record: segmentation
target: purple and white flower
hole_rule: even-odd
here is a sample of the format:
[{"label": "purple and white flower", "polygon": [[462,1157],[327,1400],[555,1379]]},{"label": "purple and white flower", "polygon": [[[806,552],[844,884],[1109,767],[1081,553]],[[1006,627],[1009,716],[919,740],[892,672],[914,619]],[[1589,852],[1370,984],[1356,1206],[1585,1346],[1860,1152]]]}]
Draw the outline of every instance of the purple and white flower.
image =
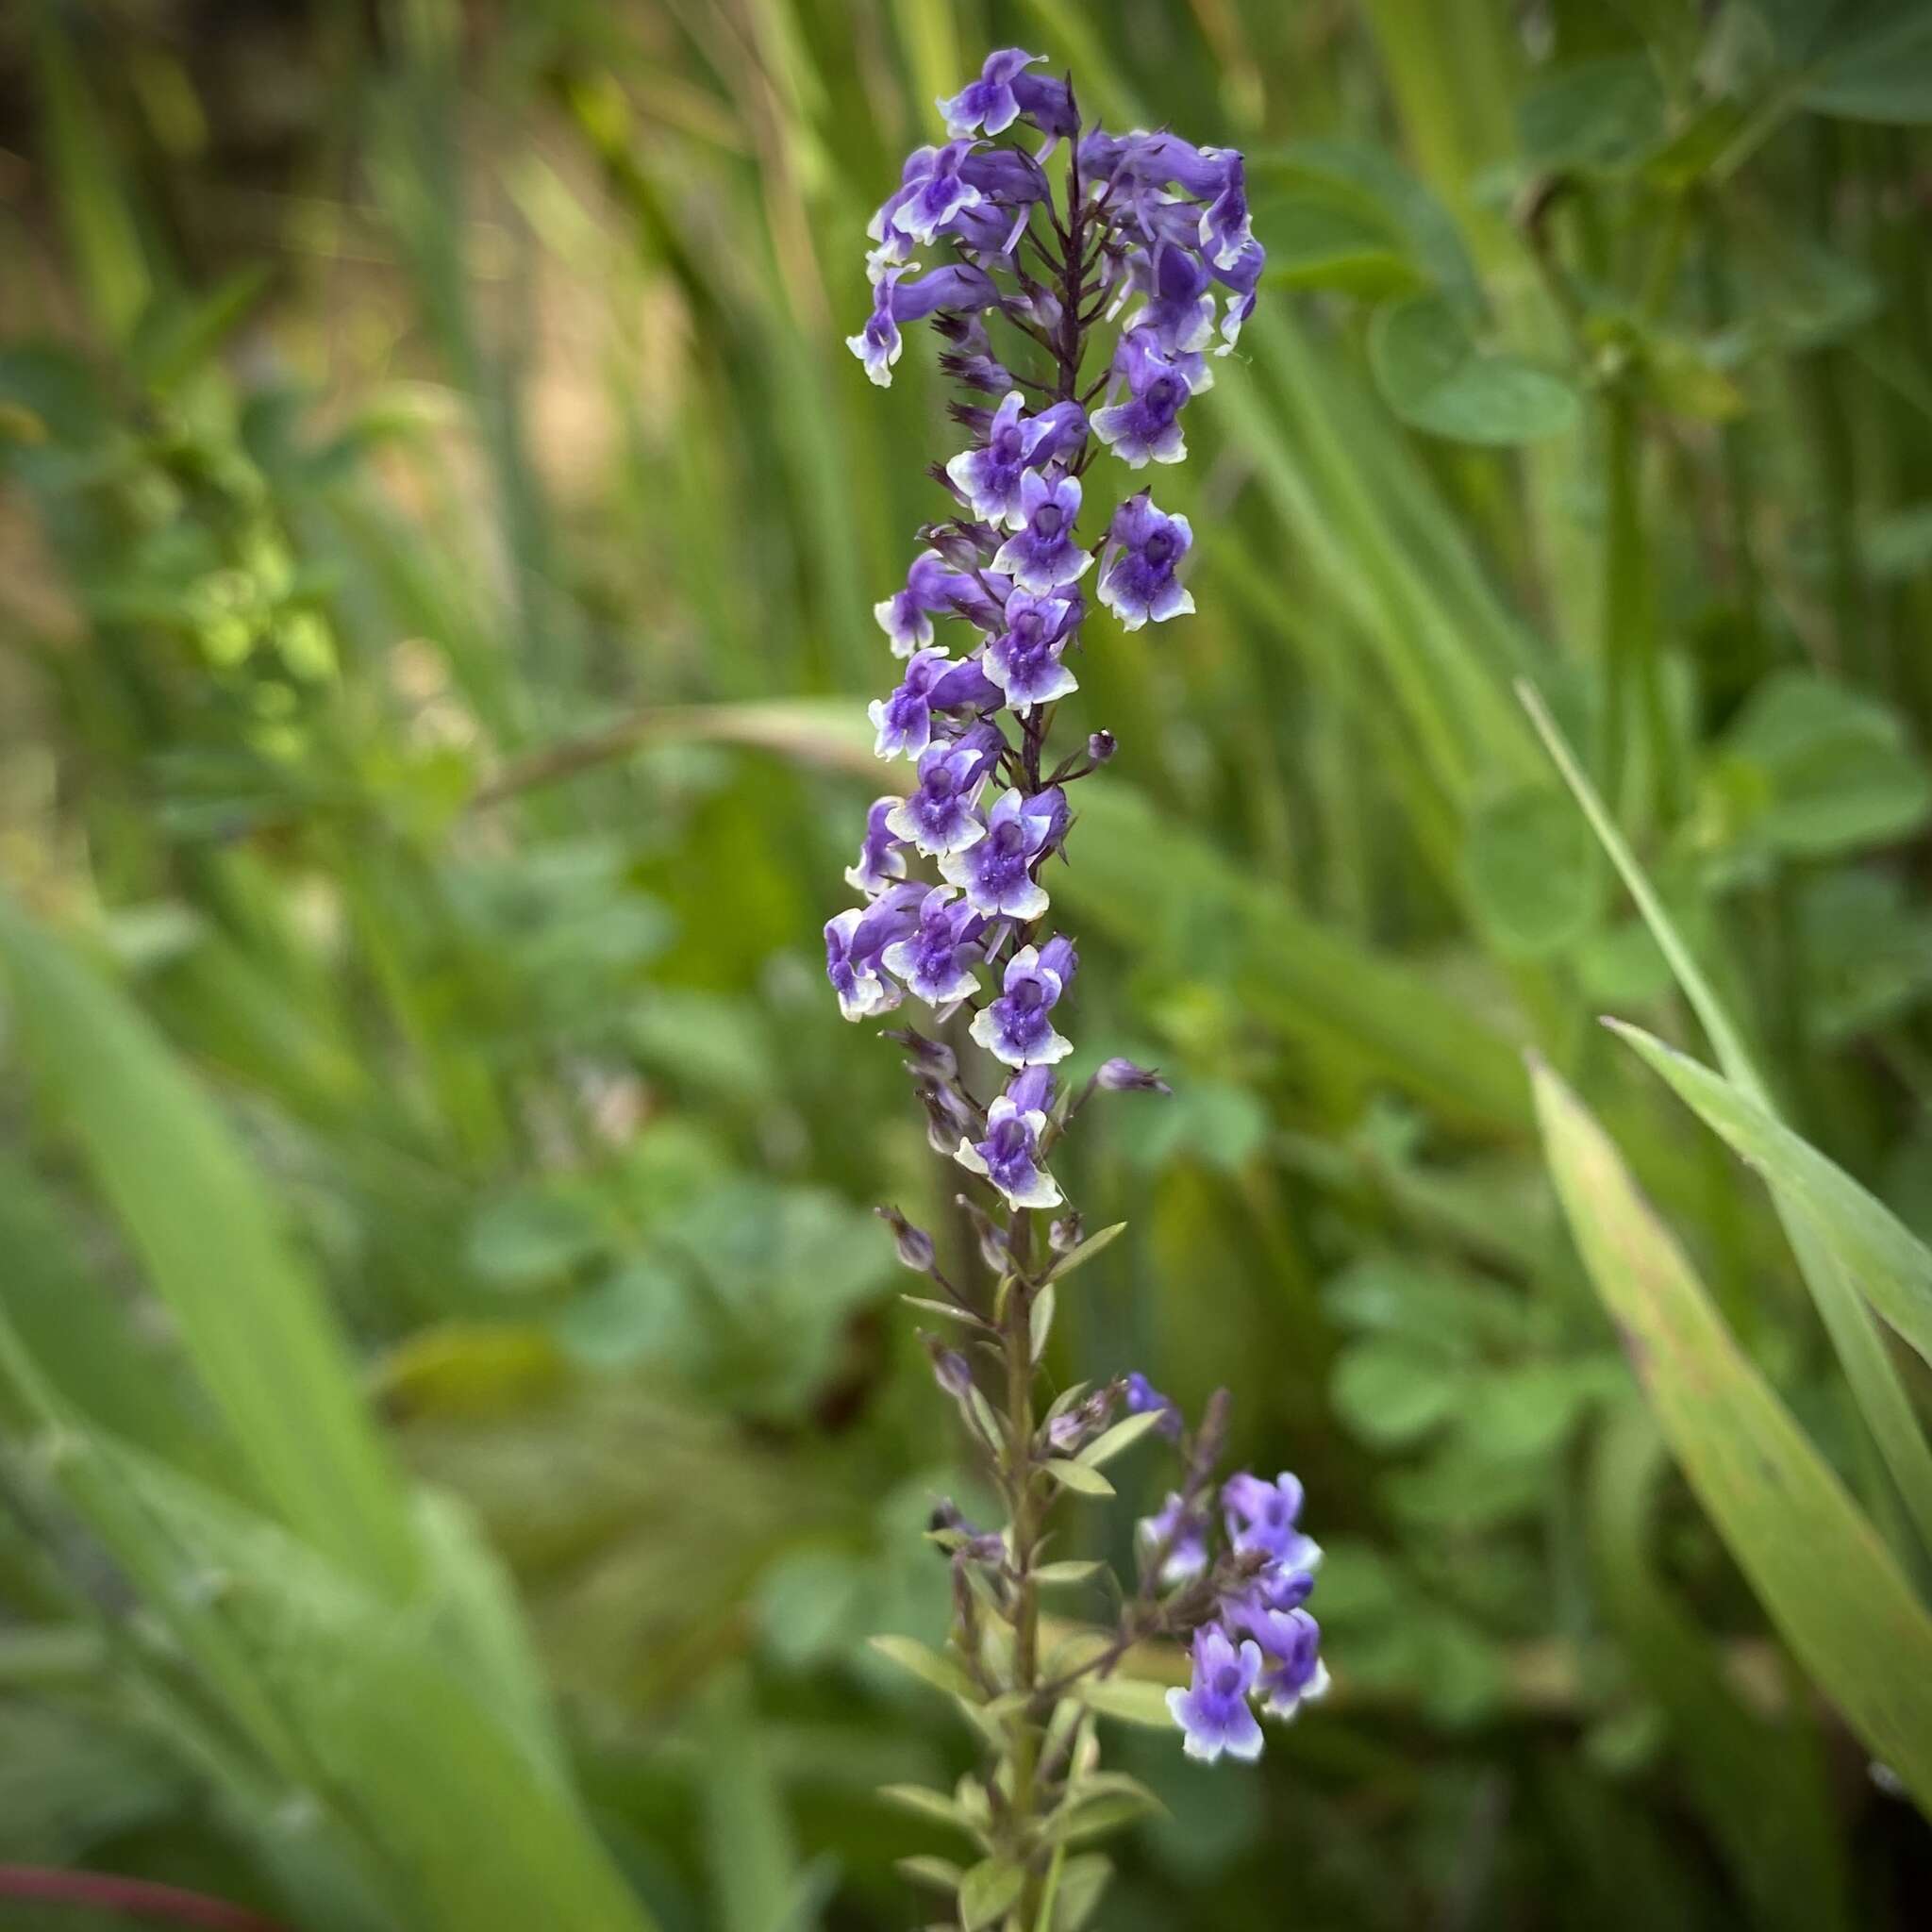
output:
[{"label": "purple and white flower", "polygon": [[905,835],[895,833],[889,823],[891,813],[903,803],[896,796],[889,795],[874,800],[868,812],[866,830],[857,862],[845,870],[846,883],[874,898],[893,882],[905,878],[906,865],[901,844]]},{"label": "purple and white flower", "polygon": [[923,319],[941,309],[974,311],[998,306],[999,291],[986,272],[971,264],[949,264],[909,281],[903,279],[908,270],[896,264],[879,268],[874,289],[874,308],[861,332],[846,339],[846,346],[861,360],[872,382],[882,387],[891,386],[892,369],[903,350],[900,324]]},{"label": "purple and white flower", "polygon": [[1040,595],[1077,580],[1092,563],[1092,556],[1074,543],[1074,527],[1081,507],[1082,491],[1080,480],[1065,474],[1050,477],[1029,470],[1021,478],[1018,526],[993,558],[993,569],[1010,576],[1021,589]]},{"label": "purple and white flower", "polygon": [[1007,1065],[1017,1068],[1056,1064],[1073,1051],[1073,1043],[1054,1029],[1049,1016],[1073,977],[1078,959],[1070,941],[1057,935],[1043,949],[1029,945],[1017,950],[1006,968],[1001,994],[974,1015],[970,1030],[973,1039]]},{"label": "purple and white flower", "polygon": [[1159,1559],[1158,1581],[1166,1588],[1189,1581],[1206,1572],[1208,1560],[1206,1519],[1177,1492],[1170,1492],[1161,1510],[1137,1524],[1137,1539],[1148,1560]]},{"label": "purple and white flower", "polygon": [[1222,1487],[1221,1499],[1228,1538],[1237,1554],[1258,1553],[1292,1570],[1312,1572],[1321,1563],[1321,1547],[1295,1527],[1303,1504],[1303,1486],[1291,1474],[1282,1473],[1273,1484],[1243,1471],[1228,1479]]},{"label": "purple and white flower", "polygon": [[887,698],[872,701],[867,712],[875,729],[875,755],[882,758],[903,756],[918,758],[931,743],[932,690],[945,674],[956,667],[944,649],[926,648],[916,651],[909,660],[904,679]]},{"label": "purple and white flower", "polygon": [[1125,630],[1194,611],[1192,595],[1178,579],[1175,569],[1192,544],[1191,527],[1185,515],[1160,512],[1144,491],[1122,503],[1109,526],[1108,554],[1099,581],[1098,595],[1102,604],[1113,611]]},{"label": "purple and white flower", "polygon": [[892,246],[894,237],[924,245],[930,245],[960,211],[980,206],[981,192],[961,176],[961,165],[973,148],[970,141],[958,140],[940,147],[924,146],[915,150],[906,162],[899,190],[880,208],[868,233],[883,246]]},{"label": "purple and white flower", "polygon": [[925,893],[913,932],[883,948],[881,958],[886,969],[901,979],[917,997],[934,1007],[950,1007],[975,990],[977,983],[974,969],[981,955],[975,942],[986,923],[959,899],[956,888],[939,885]]},{"label": "purple and white flower", "polygon": [[962,1166],[988,1178],[1014,1208],[1045,1208],[1058,1206],[1063,1198],[1056,1182],[1039,1164],[1041,1139],[1047,1127],[1047,1109],[1053,1098],[1053,1078],[1048,1069],[1033,1068],[1023,1073],[988,1107],[985,1139],[976,1143],[962,1136],[955,1157]]},{"label": "purple and white flower", "polygon": [[1031,875],[1032,865],[1050,851],[1063,826],[1064,799],[1056,787],[1030,799],[1009,787],[987,812],[985,836],[963,850],[949,851],[940,861],[943,878],[964,889],[973,909],[988,919],[1001,916],[1027,923],[1046,912],[1050,897]]},{"label": "purple and white flower", "polygon": [[1077,681],[1061,658],[1085,608],[1077,592],[1071,598],[1035,595],[1018,589],[1009,595],[1004,610],[1004,627],[986,645],[981,659],[988,677],[1000,688],[1015,716],[1026,717],[1035,704],[1049,703],[1078,689]]},{"label": "purple and white flower", "polygon": [[964,851],[983,839],[987,828],[973,806],[998,751],[986,742],[985,733],[1005,746],[996,727],[983,726],[948,745],[931,745],[918,761],[918,786],[908,796],[891,805],[885,823],[891,833],[931,857]]},{"label": "purple and white flower", "polygon": [[996,51],[984,62],[980,76],[954,97],[937,101],[950,135],[958,138],[979,131],[991,137],[1002,133],[1023,115],[1051,137],[1070,136],[1077,131],[1077,121],[1066,83],[1029,75],[1025,70],[1043,61],[1045,58],[1015,48]]},{"label": "purple and white flower", "polygon": [[880,972],[883,949],[912,930],[926,889],[915,882],[890,886],[869,908],[846,909],[825,924],[826,972],[846,1019],[854,1021],[891,1009],[901,1002],[900,989]]},{"label": "purple and white flower", "polygon": [[889,638],[894,656],[909,658],[915,650],[932,644],[934,634],[931,614],[957,609],[956,598],[978,593],[972,578],[952,569],[937,550],[926,549],[911,564],[905,588],[874,605],[873,613]]},{"label": "purple and white flower", "polygon": [[1328,1688],[1328,1674],[1320,1656],[1320,1627],[1313,1615],[1298,1606],[1288,1609],[1244,1613],[1243,1631],[1263,1656],[1263,1670],[1257,1684],[1264,1714],[1286,1721],[1293,1718],[1302,1702],[1318,1700]]},{"label": "purple and white flower", "polygon": [[1238,1649],[1221,1625],[1209,1623],[1194,1632],[1191,1683],[1186,1690],[1176,1688],[1167,1692],[1167,1707],[1185,1735],[1184,1750],[1189,1757],[1210,1762],[1226,1754],[1242,1761],[1257,1758],[1264,1743],[1261,1729],[1246,1700],[1260,1677],[1262,1652],[1253,1641],[1242,1641]]},{"label": "purple and white flower", "polygon": [[1209,386],[1206,358],[1197,352],[1168,354],[1148,329],[1129,329],[1123,339],[1114,365],[1115,375],[1127,386],[1128,400],[1098,410],[1092,418],[1092,430],[1100,441],[1135,469],[1151,460],[1171,464],[1184,459],[1187,448],[1177,417],[1196,390]]},{"label": "purple and white flower", "polygon": [[1024,521],[1021,486],[1025,472],[1072,455],[1086,433],[1086,417],[1078,403],[1061,401],[1029,419],[1024,413],[1024,400],[1017,389],[1007,395],[991,418],[984,443],[953,457],[945,466],[946,474],[975,515],[994,526],[1021,527]]}]

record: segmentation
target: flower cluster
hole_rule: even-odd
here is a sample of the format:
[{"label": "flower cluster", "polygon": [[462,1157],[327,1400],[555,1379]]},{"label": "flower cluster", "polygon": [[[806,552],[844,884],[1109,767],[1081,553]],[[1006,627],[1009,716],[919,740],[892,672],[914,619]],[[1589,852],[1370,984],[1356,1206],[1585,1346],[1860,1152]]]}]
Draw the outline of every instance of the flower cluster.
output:
[{"label": "flower cluster", "polygon": [[[1190,613],[1191,524],[1139,488],[1085,528],[1093,462],[1106,452],[1133,470],[1185,458],[1184,413],[1251,312],[1264,258],[1250,231],[1241,156],[1158,134],[1084,127],[1070,81],[1041,73],[1041,58],[1015,48],[991,55],[976,80],[941,107],[948,141],[916,150],[869,226],[872,312],[848,344],[876,384],[890,384],[910,323],[931,321],[967,443],[930,470],[949,501],[924,526],[904,582],[874,608],[898,668],[895,685],[868,707],[876,756],[903,772],[902,787],[874,801],[847,882],[862,899],[825,924],[827,973],[845,1017],[856,1021],[920,1002],[932,1030],[896,1029],[935,1149],[978,1184],[958,1196],[992,1285],[981,1291],[948,1272],[931,1237],[886,1208],[901,1259],[932,1285],[915,1303],[964,1330],[958,1344],[927,1338],[934,1369],[1008,1511],[1003,1529],[977,1530],[946,1504],[931,1530],[953,1565],[956,1653],[997,1756],[976,1800],[958,1799],[958,1820],[1013,1883],[1020,1924],[1036,1924],[1052,1851],[1082,1803],[1094,1749],[1076,1687],[1110,1673],[1143,1641],[1193,1641],[1195,1683],[1172,1707],[1195,1756],[1256,1755],[1250,1698],[1280,1716],[1321,1690],[1318,1632],[1304,1608],[1317,1552],[1294,1528],[1299,1489],[1241,1475],[1215,1488],[1227,1404],[1217,1397],[1196,1431],[1141,1375],[1034,1403],[1058,1280],[1079,1257],[1084,1237],[1049,1158],[1095,1092],[1167,1092],[1158,1074],[1117,1057],[1063,1088],[1079,954],[1054,920],[1051,866],[1068,848],[1074,789],[1115,757],[1115,739],[1097,729],[1057,757],[1048,750],[1056,716],[1077,691],[1091,598],[1128,632]],[[1184,1473],[1164,1511],[1142,1525],[1141,1579],[1121,1596],[1114,1634],[1070,1664],[1041,1653],[1040,1556],[1060,1500],[1111,1492],[1088,1472],[1150,1434],[1174,1445]]]}]

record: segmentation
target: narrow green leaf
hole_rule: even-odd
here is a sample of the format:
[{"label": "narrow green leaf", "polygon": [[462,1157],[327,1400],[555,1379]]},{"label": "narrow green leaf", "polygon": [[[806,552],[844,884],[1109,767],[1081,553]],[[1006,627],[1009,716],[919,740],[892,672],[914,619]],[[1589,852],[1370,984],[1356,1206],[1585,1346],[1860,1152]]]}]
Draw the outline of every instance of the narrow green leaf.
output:
[{"label": "narrow green leaf", "polygon": [[1725,1329],[1682,1253],[1642,1200],[1615,1149],[1585,1108],[1546,1068],[1533,1068],[1536,1098],[1558,1195],[1591,1277],[1623,1332],[1632,1364],[1680,1466],[1783,1636],[1867,1746],[1932,1809],[1932,1624],[1878,1537]]},{"label": "narrow green leaf", "polygon": [[[1781,1191],[1776,1196],[1779,1215],[1809,1291],[1843,1368],[1858,1409],[1909,1511],[1922,1543],[1932,1550],[1932,1452],[1877,1325],[1847,1273],[1806,1218],[1795,1213]],[[1539,695],[1525,681],[1517,685],[1519,698],[1630,893],[1731,1083],[1768,1112],[1774,1111],[1770,1092],[1731,1019]]]},{"label": "narrow green leaf", "polygon": [[1063,1458],[1051,1458],[1044,1465],[1047,1474],[1065,1488],[1081,1495],[1097,1498],[1111,1498],[1116,1492],[1112,1485],[1095,1470],[1079,1461]]},{"label": "narrow green leaf", "polygon": [[1694,1111],[1805,1217],[1874,1310],[1924,1358],[1932,1362],[1932,1252],[1890,1210],[1836,1164],[1722,1076],[1633,1025],[1608,1019],[1605,1024],[1645,1059]]},{"label": "narrow green leaf", "polygon": [[266,1196],[215,1107],[179,1067],[145,1019],[87,962],[0,898],[0,954],[13,995],[21,1041],[176,1324],[182,1344],[226,1420],[237,1451],[290,1527],[360,1576],[400,1593],[419,1567],[401,1493],[364,1407],[351,1363],[318,1287],[285,1241]]},{"label": "narrow green leaf", "polygon": [[949,1897],[956,1892],[963,1875],[963,1868],[951,1861],[925,1854],[897,1858],[894,1869],[909,1881],[938,1891]]},{"label": "narrow green leaf", "polygon": [[1074,1587],[1090,1581],[1104,1569],[1105,1565],[1096,1560],[1079,1559],[1068,1559],[1042,1564],[1033,1571],[1035,1583],[1043,1588]]},{"label": "narrow green leaf", "polygon": [[1090,1469],[1098,1468],[1160,1427],[1171,1411],[1156,1408],[1131,1415],[1110,1427],[1078,1453],[1077,1461]]},{"label": "narrow green leaf", "polygon": [[957,1663],[915,1639],[896,1634],[879,1634],[869,1639],[870,1647],[891,1663],[941,1690],[976,1704],[981,1701],[970,1677]]},{"label": "narrow green leaf", "polygon": [[991,1924],[1016,1903],[1025,1883],[1024,1868],[1003,1858],[988,1858],[969,1871],[959,1885],[958,1903],[963,1932],[977,1932]]},{"label": "narrow green leaf", "polygon": [[1096,1257],[1114,1241],[1124,1230],[1127,1224],[1123,1222],[1103,1227],[1086,1238],[1074,1248],[1058,1261],[1046,1277],[1047,1285],[1057,1283]]},{"label": "narrow green leaf", "polygon": [[1029,1360],[1037,1365],[1042,1357],[1051,1336],[1056,1305],[1055,1289],[1050,1279],[1038,1292],[1029,1310]]},{"label": "narrow green leaf", "polygon": [[1098,1715],[1166,1731],[1175,1727],[1166,1701],[1168,1687],[1140,1678],[1115,1676],[1080,1678],[1072,1689],[1071,1695]]},{"label": "narrow green leaf", "polygon": [[882,1786],[877,1792],[881,1798],[900,1808],[930,1819],[959,1830],[970,1830],[970,1824],[952,1797],[934,1788],[904,1783]]}]

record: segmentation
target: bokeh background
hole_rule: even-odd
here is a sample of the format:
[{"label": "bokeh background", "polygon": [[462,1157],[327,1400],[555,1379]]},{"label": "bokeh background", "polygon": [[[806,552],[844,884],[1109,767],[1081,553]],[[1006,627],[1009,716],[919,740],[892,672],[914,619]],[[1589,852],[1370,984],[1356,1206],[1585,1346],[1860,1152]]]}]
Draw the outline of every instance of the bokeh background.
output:
[{"label": "bokeh background", "polygon": [[[1513,693],[1530,678],[1580,746],[1807,1136],[1931,1234],[1932,291],[1932,44],[1922,8],[1477,0],[22,0],[0,19],[0,937],[12,980],[0,1101],[0,1862],[164,1879],[307,1927],[893,1928],[939,1915],[893,1860],[951,1846],[874,1788],[951,1782],[970,1755],[941,1698],[877,1667],[867,1634],[943,1632],[944,1568],[919,1533],[937,1494],[970,1495],[873,1202],[959,1236],[892,1051],[836,1016],[819,950],[874,777],[861,715],[891,666],[869,607],[900,580],[953,431],[922,339],[881,394],[841,344],[864,315],[864,221],[988,48],[1021,42],[1073,68],[1089,111],[1245,148],[1270,281],[1160,496],[1195,520],[1197,617],[1127,639],[1095,619],[1076,708],[1123,745],[1091,792],[1060,893],[1081,940],[1080,1040],[1163,1066],[1177,1093],[1094,1108],[1065,1176],[1091,1221],[1132,1224],[1061,1304],[1057,1379],[1144,1369],[1191,1408],[1226,1385],[1241,1460],[1306,1478],[1336,1691],[1248,1773],[1189,1768],[1172,1737],[1122,1730],[1108,1748],[1170,1807],[1123,1839],[1107,1928],[1907,1927],[1932,1912],[1932,1837],[1788,1658],[1667,1455],[1553,1206],[1522,1065],[1534,1046],[1591,1099],[1758,1364],[1894,1541],[1911,1541],[1757,1182],[1594,1021],[1608,1010],[1705,1050]],[[0,1901],[5,1924],[120,1925],[111,1913]],[[1129,1523],[1094,1515],[1091,1550],[1123,1555]]]}]

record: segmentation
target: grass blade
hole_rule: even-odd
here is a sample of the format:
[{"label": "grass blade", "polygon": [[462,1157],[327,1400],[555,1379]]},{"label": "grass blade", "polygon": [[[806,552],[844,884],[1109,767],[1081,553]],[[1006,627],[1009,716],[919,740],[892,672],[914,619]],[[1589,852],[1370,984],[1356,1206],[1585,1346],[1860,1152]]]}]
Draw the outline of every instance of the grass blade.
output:
[{"label": "grass blade", "polygon": [[1616,1150],[1582,1104],[1541,1064],[1533,1070],[1536,1100],[1557,1191],[1586,1266],[1624,1338],[1634,1368],[1680,1467],[1781,1633],[1861,1740],[1932,1811],[1932,1623],[1872,1526],[1724,1326],[1681,1250],[1639,1193]]}]

